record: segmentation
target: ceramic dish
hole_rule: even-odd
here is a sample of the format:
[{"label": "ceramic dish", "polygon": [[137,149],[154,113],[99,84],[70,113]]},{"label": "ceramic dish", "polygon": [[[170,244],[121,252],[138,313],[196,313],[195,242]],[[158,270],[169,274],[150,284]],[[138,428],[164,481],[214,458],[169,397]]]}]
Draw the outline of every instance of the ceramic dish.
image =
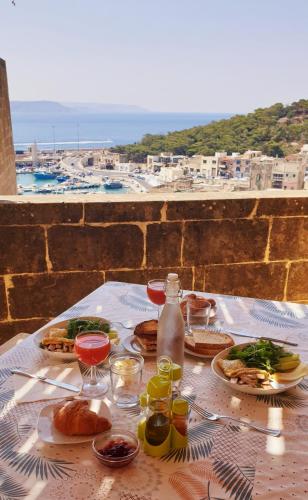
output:
[{"label": "ceramic dish", "polygon": [[[55,323],[46,326],[42,328],[35,334],[32,337],[34,344],[40,351],[47,354],[51,358],[59,360],[66,361],[77,360],[76,356],[74,352],[70,353],[55,352],[44,349],[40,347],[40,342],[46,335],[51,328],[67,328],[70,319],[75,319],[74,317],[69,319],[65,320]],[[85,317],[78,317],[78,319],[87,320],[99,320],[105,323],[111,323],[104,318],[97,317],[91,316],[87,316]]]},{"label": "ceramic dish", "polygon": [[[92,445],[92,449],[95,456],[103,465],[114,468],[122,467],[128,465],[138,454],[140,449],[140,445],[139,441],[134,434],[128,431],[119,428],[115,428],[105,432],[99,435],[93,440]],[[98,452],[103,448],[114,440],[123,440],[127,443],[133,447],[132,451],[127,456],[121,457],[115,457],[105,456]]]},{"label": "ceramic dish", "polygon": [[[53,412],[56,404],[51,404],[42,409],[38,418],[37,427],[38,436],[43,442],[54,444],[72,444],[92,441],[95,435],[91,435],[67,436],[58,431],[53,424]],[[89,408],[100,416],[104,417],[111,422],[111,414],[107,405],[102,400],[91,400]]]},{"label": "ceramic dish", "polygon": [[143,349],[142,348],[139,343],[138,344],[137,338],[135,335],[131,335],[126,337],[125,338],[122,343],[122,344],[127,351],[136,354],[136,353],[140,354],[144,357],[154,357],[157,355],[157,351],[147,351]]},{"label": "ceramic dish", "polygon": [[211,355],[200,354],[190,350],[185,346],[184,347],[184,351],[185,353],[190,355],[194,357],[205,359],[213,359],[213,357],[215,356]]},{"label": "ceramic dish", "polygon": [[[232,347],[229,347],[216,355],[211,364],[211,368],[216,377],[229,388],[239,392],[255,395],[272,395],[280,393],[285,391],[299,384],[302,378],[296,380],[288,383],[279,383],[273,381],[270,388],[260,388],[252,387],[248,385],[235,383],[231,383],[229,378],[225,375],[218,364],[218,360],[227,358]],[[235,346],[244,348],[246,346],[254,342],[247,342],[249,343],[238,344]]]}]

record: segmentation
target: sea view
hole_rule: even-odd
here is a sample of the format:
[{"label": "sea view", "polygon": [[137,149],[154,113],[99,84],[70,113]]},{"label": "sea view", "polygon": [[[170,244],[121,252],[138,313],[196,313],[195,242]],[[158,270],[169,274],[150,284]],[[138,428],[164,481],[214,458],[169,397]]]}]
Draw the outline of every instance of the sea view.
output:
[{"label": "sea view", "polygon": [[92,113],[53,113],[49,114],[39,113],[24,113],[12,112],[13,137],[16,150],[23,150],[30,146],[35,140],[38,144],[39,149],[53,149],[54,145],[58,149],[78,149],[76,147],[93,149],[137,142],[146,134],[165,134],[172,131],[208,124],[212,121],[230,117],[232,114],[210,113],[116,113],[110,114]]}]

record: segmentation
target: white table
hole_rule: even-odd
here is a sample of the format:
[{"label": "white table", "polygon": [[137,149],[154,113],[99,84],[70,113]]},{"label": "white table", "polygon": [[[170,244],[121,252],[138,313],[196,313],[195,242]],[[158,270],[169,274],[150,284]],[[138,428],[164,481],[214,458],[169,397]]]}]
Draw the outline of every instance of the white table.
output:
[{"label": "white table", "polygon": [[[93,458],[89,444],[54,446],[37,441],[36,422],[40,409],[51,402],[16,404],[9,367],[32,369],[50,362],[45,353],[33,348],[32,337],[0,356],[0,497],[38,499],[118,499],[123,500],[216,499],[288,499],[294,498],[303,499],[308,497],[308,381],[303,381],[295,390],[275,396],[254,397],[230,391],[215,378],[210,369],[210,361],[186,356],[184,387],[190,387],[200,405],[210,410],[256,421],[265,426],[282,428],[281,438],[272,438],[225,422],[208,422],[192,412],[190,424],[190,443],[186,453],[176,452],[162,459],[147,457],[142,451],[131,465],[123,469],[106,469]],[[308,305],[284,303],[237,297],[217,295],[218,316],[225,330],[236,329],[295,341],[299,346],[292,351],[300,353],[303,361],[308,361]],[[108,282],[52,322],[78,316],[101,316],[113,321],[132,319],[136,323],[156,316],[156,308],[147,300],[145,286]],[[126,412],[113,408],[113,423],[134,431],[139,418],[135,411]],[[145,362],[144,381],[154,372],[156,362],[152,359]],[[121,338],[131,334],[130,330],[120,329]],[[246,340],[235,337],[238,344]]]}]

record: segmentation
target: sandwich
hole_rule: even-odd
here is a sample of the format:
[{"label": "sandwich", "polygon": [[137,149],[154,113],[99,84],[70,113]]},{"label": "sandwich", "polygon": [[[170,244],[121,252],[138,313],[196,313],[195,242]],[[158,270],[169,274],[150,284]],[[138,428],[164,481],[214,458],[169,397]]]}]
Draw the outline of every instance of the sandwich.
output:
[{"label": "sandwich", "polygon": [[185,336],[185,346],[187,350],[197,354],[213,357],[220,352],[225,349],[234,345],[234,341],[229,335],[209,330],[201,330],[203,331],[194,330],[191,336]]},{"label": "sandwich", "polygon": [[135,327],[134,334],[137,341],[143,350],[148,351],[156,351],[157,347],[157,334],[158,320],[148,320],[150,321],[145,321],[139,324]]}]

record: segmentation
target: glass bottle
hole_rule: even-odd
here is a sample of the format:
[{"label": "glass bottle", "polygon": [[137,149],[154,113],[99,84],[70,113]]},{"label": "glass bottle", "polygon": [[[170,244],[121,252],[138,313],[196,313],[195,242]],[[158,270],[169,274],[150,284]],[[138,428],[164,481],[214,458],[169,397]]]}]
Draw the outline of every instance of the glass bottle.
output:
[{"label": "glass bottle", "polygon": [[184,359],[184,336],[185,328],[182,314],[179,303],[180,289],[180,283],[178,275],[174,273],[169,273],[166,280],[166,301],[158,323],[157,350],[157,357],[164,356],[169,356],[173,362],[183,367]]},{"label": "glass bottle", "polygon": [[168,436],[170,431],[171,417],[170,407],[171,397],[171,382],[160,377],[157,375],[150,379],[147,385],[148,403],[146,414],[145,435],[147,442],[151,445],[157,446],[163,443]]}]

